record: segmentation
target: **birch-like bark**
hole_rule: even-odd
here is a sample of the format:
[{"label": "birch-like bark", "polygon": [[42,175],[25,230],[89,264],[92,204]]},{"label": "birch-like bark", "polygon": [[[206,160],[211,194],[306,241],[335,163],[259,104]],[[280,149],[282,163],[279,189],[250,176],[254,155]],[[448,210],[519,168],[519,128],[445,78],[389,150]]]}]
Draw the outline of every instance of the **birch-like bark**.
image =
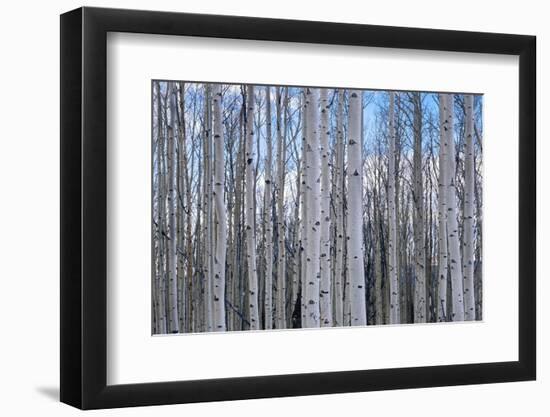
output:
[{"label": "birch-like bark", "polygon": [[189,170],[189,165],[187,153],[187,141],[185,109],[185,83],[181,82],[180,87],[181,129],[180,135],[181,139],[181,171],[180,176],[185,186],[186,193],[185,194],[185,223],[186,227],[185,231],[186,263],[185,291],[186,321],[186,331],[191,331],[191,324],[193,321],[193,310],[192,306],[193,298],[192,294],[193,284],[193,252],[192,213],[192,201],[191,182]]},{"label": "birch-like bark", "polygon": [[224,141],[222,119],[222,96],[221,85],[214,83],[212,92],[213,110],[213,128],[214,150],[214,184],[213,189],[214,201],[216,212],[216,242],[213,277],[213,331],[226,331],[225,305],[225,275],[227,240],[227,228],[226,209],[224,201],[225,175],[224,148]]},{"label": "birch-like bark", "polygon": [[437,322],[446,322],[448,317],[447,306],[448,264],[447,231],[447,168],[448,150],[449,146],[448,141],[448,136],[445,129],[447,128],[445,98],[445,94],[439,94],[440,133],[439,160],[438,197],[438,294],[437,317]]},{"label": "birch-like bark", "polygon": [[328,90],[324,88],[320,90],[321,123],[320,123],[321,167],[321,199],[320,264],[320,317],[321,327],[332,327],[333,323],[332,312],[332,297],[331,266],[330,205],[331,196],[330,189],[331,184],[329,166],[329,137],[330,139],[329,115]]},{"label": "birch-like bark", "polygon": [[363,189],[362,180],[363,176],[362,167],[362,142],[361,138],[362,122],[362,92],[358,90],[351,90],[349,97],[349,122],[348,161],[348,237],[348,248],[350,287],[351,326],[363,326],[367,324],[366,319],[365,278],[363,259],[364,253],[362,234],[363,230],[362,201]]},{"label": "birch-like bark", "polygon": [[212,169],[212,158],[213,150],[211,137],[212,131],[212,106],[211,97],[212,93],[210,84],[205,84],[204,115],[205,119],[204,124],[204,190],[204,218],[203,222],[204,230],[204,247],[205,282],[204,295],[205,301],[204,305],[205,313],[205,325],[208,332],[213,331],[213,265],[214,267],[213,228]]},{"label": "birch-like bark", "polygon": [[425,268],[425,249],[424,226],[424,214],[422,164],[422,105],[420,93],[412,93],[414,113],[413,118],[414,152],[413,158],[414,186],[414,203],[415,211],[413,227],[414,226],[415,275],[414,280],[414,323],[426,323],[427,314]]},{"label": "birch-like bark", "polygon": [[474,99],[473,95],[467,95],[464,97],[465,113],[465,159],[464,163],[465,171],[464,196],[464,208],[463,255],[464,291],[464,319],[467,321],[475,320],[475,301],[474,278],[474,248],[475,244],[474,239],[475,226],[474,217],[474,201],[475,197],[474,190],[474,147],[473,143],[474,129]]},{"label": "birch-like bark", "polygon": [[301,327],[305,327],[306,303],[306,291],[307,279],[306,281],[307,265],[306,259],[307,255],[308,227],[307,194],[307,168],[307,153],[308,119],[307,115],[308,101],[304,90],[302,98],[302,109],[303,125],[302,132],[301,155],[301,192],[300,194],[301,226],[300,234],[301,238],[301,244],[300,248],[301,254],[301,269],[300,273],[301,277],[301,298]]},{"label": "birch-like bark", "polygon": [[307,328],[320,326],[320,311],[319,302],[320,280],[320,227],[321,223],[320,212],[321,199],[320,188],[320,161],[318,101],[318,89],[306,88],[306,115],[307,121],[306,156],[306,199],[307,221],[306,269],[305,284],[305,322],[301,326]]},{"label": "birch-like bark", "polygon": [[248,275],[249,309],[250,330],[259,330],[258,288],[256,258],[256,242],[255,219],[254,189],[255,173],[255,157],[254,139],[255,135],[254,126],[254,117],[255,105],[254,86],[250,85],[247,88],[246,134],[245,155],[245,214],[246,236],[247,263]]},{"label": "birch-like bark", "polygon": [[[200,332],[206,331],[206,325],[205,321],[206,317],[205,285],[207,264],[204,254],[205,250],[206,231],[204,230],[205,216],[204,206],[206,198],[206,189],[203,178],[205,168],[200,165],[204,165],[202,158],[198,160],[198,171],[197,188],[202,193],[197,200],[197,212],[195,228],[197,243],[196,259],[195,264],[198,265],[198,270],[196,286],[197,296],[195,300],[197,314],[195,314],[196,321],[195,326],[196,330]],[[200,146],[203,155],[205,149],[203,140]]]},{"label": "birch-like bark", "polygon": [[384,323],[383,301],[382,280],[382,264],[381,241],[380,231],[381,231],[381,223],[378,198],[379,200],[378,189],[379,184],[378,175],[376,172],[376,188],[373,194],[374,202],[373,201],[374,233],[373,231],[374,239],[374,266],[375,270],[374,277],[375,281],[374,285],[375,299],[374,304],[375,312],[374,320],[376,325],[380,325]]},{"label": "birch-like bark", "polygon": [[395,188],[396,180],[395,164],[396,154],[396,139],[395,116],[395,92],[389,92],[389,148],[388,157],[389,161],[388,186],[388,209],[389,225],[388,248],[389,253],[388,260],[388,266],[390,297],[390,324],[400,324],[400,296],[397,263],[397,230],[396,207],[396,192]]},{"label": "birch-like bark", "polygon": [[272,126],[271,117],[271,100],[270,87],[266,87],[266,143],[265,178],[265,196],[264,200],[265,210],[265,254],[266,260],[264,310],[265,318],[264,329],[271,329],[273,326],[272,296],[273,281],[272,283],[273,273],[273,232],[272,227],[273,223],[272,212],[273,214],[272,205],[272,134],[271,130]]},{"label": "birch-like bark", "polygon": [[157,134],[158,148],[157,152],[158,192],[158,213],[157,217],[158,227],[159,252],[160,256],[158,262],[159,274],[158,278],[157,299],[157,323],[156,327],[157,333],[163,334],[167,333],[167,326],[165,302],[165,249],[163,231],[164,233],[165,215],[165,189],[163,180],[164,174],[164,142],[162,124],[161,91],[160,83],[157,81]]},{"label": "birch-like bark", "polygon": [[[242,279],[237,279],[237,277],[244,277],[243,243],[242,235],[243,227],[243,203],[245,168],[245,145],[246,139],[243,130],[243,115],[244,105],[238,119],[238,130],[239,134],[238,145],[236,153],[236,165],[235,202],[233,224],[233,234],[235,241],[235,245],[233,265],[233,280],[236,308],[245,309],[242,300]],[[242,317],[238,314],[234,314],[234,320],[233,325],[235,329],[244,329]]]},{"label": "birch-like bark", "polygon": [[[301,256],[301,241],[302,219],[300,219],[302,194],[301,189],[301,179],[302,165],[301,160],[298,156],[297,160],[296,173],[296,195],[294,209],[294,222],[293,235],[294,239],[293,246],[294,250],[293,254],[292,265],[293,270],[292,275],[292,297],[290,303],[291,312],[290,319],[290,326],[294,327],[297,320],[297,306],[299,303],[298,297],[300,296]],[[299,155],[297,150],[295,154]]]},{"label": "birch-like bark", "polygon": [[334,326],[344,326],[344,310],[343,306],[344,290],[343,280],[344,276],[344,245],[345,241],[344,236],[344,213],[343,194],[344,186],[343,182],[344,164],[344,154],[345,150],[344,143],[343,120],[344,89],[338,90],[338,103],[336,119],[336,161],[334,170],[336,187],[335,203],[336,217],[336,251],[334,273]]},{"label": "birch-like bark", "polygon": [[447,193],[447,210],[448,212],[447,225],[449,252],[449,265],[451,278],[452,298],[452,321],[464,321],[463,283],[462,266],[460,249],[458,223],[457,218],[458,210],[456,192],[455,173],[456,167],[455,156],[453,95],[445,95],[446,115],[446,121],[444,130],[448,138],[448,151],[447,166],[448,170]]},{"label": "birch-like bark", "polygon": [[300,274],[300,312],[301,328],[306,321],[306,309],[305,305],[306,293],[306,257],[307,239],[308,235],[307,230],[307,216],[308,216],[306,204],[307,204],[306,197],[307,172],[306,168],[307,162],[307,132],[308,128],[307,113],[307,109],[308,103],[305,96],[305,90],[301,96],[302,106],[302,132],[301,155],[300,188]]},{"label": "birch-like bark", "polygon": [[169,137],[169,156],[170,160],[169,169],[169,207],[170,211],[169,216],[169,233],[170,237],[169,248],[169,257],[168,278],[169,282],[168,303],[168,328],[171,333],[179,333],[178,300],[177,269],[177,238],[176,234],[177,220],[177,165],[176,126],[177,122],[176,115],[176,90],[173,82],[169,84],[169,90],[170,116],[168,129]]},{"label": "birch-like bark", "polygon": [[[286,131],[283,131],[282,114],[283,108],[281,88],[277,86],[276,95],[276,100],[277,104],[276,113],[277,145],[277,224],[276,222],[278,245],[277,250],[278,254],[277,263],[277,328],[281,329],[286,327],[286,252],[284,243],[285,239],[284,204],[285,178],[284,169],[284,165],[286,157],[286,148],[285,143]],[[285,94],[285,102],[286,100],[286,92]]]}]

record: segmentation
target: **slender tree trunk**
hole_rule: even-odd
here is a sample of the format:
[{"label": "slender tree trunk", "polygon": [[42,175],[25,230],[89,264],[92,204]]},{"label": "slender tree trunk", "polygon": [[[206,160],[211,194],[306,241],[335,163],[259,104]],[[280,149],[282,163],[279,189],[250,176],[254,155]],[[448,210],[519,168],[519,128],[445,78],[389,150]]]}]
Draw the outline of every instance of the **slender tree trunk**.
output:
[{"label": "slender tree trunk", "polygon": [[307,281],[306,277],[307,269],[307,264],[306,260],[307,256],[308,238],[309,233],[308,230],[307,189],[307,142],[309,125],[307,112],[309,100],[307,101],[304,90],[302,99],[303,101],[302,111],[303,123],[302,135],[301,156],[301,192],[300,196],[301,200],[301,269],[300,273],[301,277],[301,327],[305,327],[306,319],[306,291]]},{"label": "slender tree trunk", "polygon": [[266,218],[265,219],[265,244],[266,264],[264,313],[265,315],[265,329],[271,329],[273,324],[272,297],[272,292],[273,284],[272,280],[273,274],[273,232],[272,227],[273,223],[272,212],[272,140],[271,129],[272,125],[271,120],[271,100],[270,87],[266,87],[266,153],[267,155],[265,163],[265,197],[264,201]]},{"label": "slender tree trunk", "polygon": [[[184,200],[183,162],[182,147],[183,149],[182,128],[180,121],[179,108],[177,113],[177,141],[176,163],[177,169],[177,189],[176,232],[177,270],[178,300],[178,312],[179,328],[182,333],[186,333],[185,322],[186,305],[185,300],[186,295],[185,284],[184,263],[185,259],[183,251],[185,237],[184,234]],[[177,96],[177,88],[176,90],[176,98]]]},{"label": "slender tree trunk", "polygon": [[209,274],[208,270],[207,247],[208,224],[207,219],[208,194],[207,181],[207,166],[209,159],[206,141],[208,134],[207,117],[208,119],[206,98],[207,94],[207,85],[205,84],[203,89],[205,102],[203,112],[204,119],[202,125],[201,148],[199,152],[198,168],[200,172],[198,176],[198,189],[200,193],[198,200],[198,215],[197,224],[199,233],[196,257],[196,264],[200,266],[198,277],[198,288],[200,299],[199,301],[200,315],[198,322],[200,331],[204,332],[208,331],[208,311],[207,307],[208,303],[208,292],[207,283]]},{"label": "slender tree trunk", "polygon": [[474,201],[475,197],[474,190],[474,147],[473,143],[474,127],[474,115],[473,113],[474,101],[473,95],[465,95],[465,159],[464,163],[465,167],[464,204],[464,245],[463,249],[464,295],[464,306],[465,320],[470,321],[475,320],[475,300],[474,277],[474,248],[475,244],[474,237],[475,230],[474,211]]},{"label": "slender tree trunk", "polygon": [[413,118],[414,150],[414,201],[415,205],[414,228],[415,271],[414,292],[414,323],[425,323],[427,316],[426,289],[425,274],[425,252],[424,219],[423,184],[422,171],[422,105],[420,93],[412,93],[414,112]]},{"label": "slender tree trunk", "polygon": [[433,203],[432,198],[433,194],[432,177],[430,171],[431,159],[429,156],[427,159],[426,176],[426,202],[428,206],[428,213],[425,224],[426,235],[426,253],[425,257],[426,261],[426,268],[427,298],[427,302],[429,299],[428,313],[429,321],[432,322],[437,321],[437,297],[436,293],[437,289],[437,280],[434,280],[433,275]]},{"label": "slender tree trunk", "polygon": [[[294,226],[293,230],[294,236],[293,268],[292,289],[291,310],[292,312],[290,318],[291,320],[290,327],[294,327],[296,325],[297,317],[297,313],[296,309],[298,304],[298,298],[300,295],[301,258],[301,245],[302,225],[303,221],[300,217],[302,206],[302,189],[301,185],[303,164],[295,144],[296,164],[296,194],[294,210]],[[303,120],[303,111],[300,105],[299,117]]]},{"label": "slender tree trunk", "polygon": [[446,116],[445,131],[448,137],[448,157],[447,164],[449,176],[448,177],[448,197],[447,204],[448,214],[447,225],[449,252],[449,265],[451,277],[452,297],[452,321],[464,321],[463,283],[462,266],[460,250],[459,235],[457,216],[458,207],[456,193],[455,172],[456,166],[455,157],[453,103],[453,95],[445,95],[446,111]]},{"label": "slender tree trunk", "polygon": [[213,261],[214,257],[213,248],[213,213],[212,206],[213,202],[212,195],[212,145],[211,134],[212,130],[211,123],[211,86],[205,83],[204,94],[205,115],[204,126],[204,181],[204,202],[203,206],[204,214],[203,224],[204,230],[204,246],[205,284],[204,282],[205,289],[204,293],[205,301],[204,305],[205,313],[205,325],[208,332],[213,331],[213,290],[212,286],[213,280]]},{"label": "slender tree trunk", "polygon": [[445,96],[440,93],[439,98],[440,130],[439,163],[438,196],[438,292],[437,321],[442,322],[447,321],[447,299],[448,265],[447,232],[447,168],[448,150],[449,146],[448,141],[448,136],[445,132],[447,114],[446,116]]},{"label": "slender tree trunk", "polygon": [[362,180],[363,176],[362,167],[362,147],[361,134],[362,92],[358,90],[351,90],[349,98],[349,130],[348,153],[348,203],[349,207],[348,214],[348,248],[350,287],[351,321],[351,326],[363,326],[367,324],[366,319],[365,276],[363,261],[364,253],[362,234],[363,230],[362,201],[363,189]]},{"label": "slender tree trunk", "polygon": [[396,191],[395,187],[396,181],[396,172],[395,168],[396,150],[395,105],[395,93],[390,91],[389,118],[389,151],[388,155],[389,161],[388,186],[388,205],[389,227],[389,237],[388,248],[389,252],[388,267],[388,271],[390,283],[390,324],[400,324],[400,298],[399,283],[397,265],[397,229],[396,206]]},{"label": "slender tree trunk", "polygon": [[187,141],[185,111],[185,84],[180,82],[181,100],[181,108],[182,118],[181,126],[182,147],[181,151],[182,155],[182,173],[186,191],[185,195],[186,199],[185,206],[185,220],[186,228],[185,232],[186,272],[186,302],[187,314],[186,314],[188,326],[187,330],[191,332],[191,324],[193,320],[192,316],[193,312],[192,305],[193,299],[192,295],[193,285],[193,244],[192,221],[192,196],[191,183],[189,169],[189,162],[187,154]]},{"label": "slender tree trunk", "polygon": [[381,228],[381,221],[379,212],[378,199],[379,201],[378,191],[379,187],[378,174],[376,174],[376,187],[373,194],[374,228],[375,229],[373,233],[374,237],[374,256],[375,270],[374,277],[375,281],[374,285],[375,299],[375,324],[380,325],[384,323],[383,304],[382,277],[382,265],[381,242],[380,230]]},{"label": "slender tree trunk", "polygon": [[301,207],[301,173],[302,169],[300,160],[298,160],[297,165],[296,188],[296,198],[294,210],[294,225],[293,229],[294,237],[293,249],[294,247],[293,260],[292,288],[291,309],[292,312],[290,317],[291,321],[290,326],[294,327],[295,316],[297,312],[295,310],[300,293],[301,257],[301,238],[302,220],[300,219]]},{"label": "slender tree trunk", "polygon": [[[244,277],[243,242],[242,236],[243,214],[243,200],[245,161],[245,141],[243,129],[243,121],[244,103],[239,118],[239,139],[237,153],[236,151],[237,171],[236,176],[237,180],[235,186],[235,206],[233,224],[234,229],[233,234],[235,241],[235,248],[233,265],[234,287],[233,292],[235,296],[234,300],[236,308],[243,309],[242,298],[242,281]],[[234,329],[243,329],[243,320],[238,314],[234,314]]]},{"label": "slender tree trunk", "polygon": [[168,130],[169,134],[169,159],[170,157],[169,174],[170,178],[169,199],[170,212],[169,217],[170,240],[169,245],[169,266],[168,271],[169,283],[168,306],[169,313],[168,320],[168,328],[171,333],[179,333],[178,302],[177,267],[177,238],[176,234],[177,222],[177,150],[176,141],[177,139],[175,131],[176,127],[176,92],[174,84],[169,83],[170,119]]},{"label": "slender tree trunk", "polygon": [[213,300],[213,331],[226,331],[225,303],[225,275],[227,240],[227,228],[226,209],[224,201],[225,177],[224,146],[224,140],[222,120],[222,97],[221,86],[218,84],[213,84],[213,128],[214,150],[214,184],[213,191],[216,214],[216,243],[214,263]]},{"label": "slender tree trunk", "polygon": [[285,144],[286,132],[283,132],[282,114],[283,106],[280,86],[276,92],[276,98],[277,106],[276,111],[277,127],[277,224],[276,222],[277,232],[278,246],[277,250],[278,254],[277,261],[277,328],[281,329],[286,327],[286,270],[285,229],[284,214],[285,173],[284,175],[286,154],[285,152],[286,148]]},{"label": "slender tree trunk", "polygon": [[344,142],[343,121],[344,89],[338,90],[338,103],[336,119],[336,162],[335,171],[336,194],[335,198],[336,222],[336,252],[334,274],[334,289],[335,293],[334,298],[334,326],[344,326],[344,310],[343,306],[344,290],[343,280],[344,278],[344,245],[345,241],[344,236],[344,211],[343,196],[344,186],[343,182],[344,166]]},{"label": "slender tree trunk", "polygon": [[321,155],[321,216],[320,269],[321,276],[320,283],[320,321],[322,327],[332,327],[333,322],[332,315],[331,251],[330,220],[330,203],[331,199],[330,186],[329,155],[329,141],[330,137],[328,91],[327,89],[320,89],[320,96],[321,118],[320,133]]},{"label": "slender tree trunk", "polygon": [[[476,302],[476,320],[483,320],[483,296],[482,298],[483,284],[482,273],[483,229],[482,225],[483,221],[481,180],[478,176],[477,169],[478,163],[481,168],[482,156],[479,154],[479,164],[477,161],[476,155],[474,152],[474,182],[475,204],[476,228],[475,255],[476,263],[474,266],[474,279],[476,294],[475,298]],[[481,146],[481,137],[477,135]],[[474,131],[477,130],[474,123]]]},{"label": "slender tree trunk", "polygon": [[306,249],[305,304],[305,322],[302,326],[307,328],[320,326],[319,292],[320,288],[320,232],[321,218],[320,207],[321,203],[320,184],[321,171],[320,166],[320,157],[318,113],[318,89],[306,88],[306,101],[307,105],[306,112],[308,130],[307,131],[306,154],[306,189],[307,231],[308,236]]},{"label": "slender tree trunk", "polygon": [[158,188],[159,190],[157,206],[158,214],[157,218],[158,226],[158,241],[160,257],[158,261],[159,269],[157,292],[157,324],[156,329],[159,334],[167,334],[167,326],[165,302],[165,287],[164,283],[165,279],[165,271],[164,267],[165,261],[165,256],[164,235],[163,237],[165,218],[165,199],[163,179],[164,177],[164,141],[162,125],[161,92],[160,83],[157,81],[157,132],[158,148],[157,152]]},{"label": "slender tree trunk", "polygon": [[259,330],[258,293],[257,268],[256,265],[256,241],[255,220],[254,187],[255,176],[254,127],[254,113],[255,107],[254,86],[250,85],[247,88],[246,134],[245,157],[246,170],[245,174],[245,213],[246,235],[248,278],[249,312],[250,330]]}]

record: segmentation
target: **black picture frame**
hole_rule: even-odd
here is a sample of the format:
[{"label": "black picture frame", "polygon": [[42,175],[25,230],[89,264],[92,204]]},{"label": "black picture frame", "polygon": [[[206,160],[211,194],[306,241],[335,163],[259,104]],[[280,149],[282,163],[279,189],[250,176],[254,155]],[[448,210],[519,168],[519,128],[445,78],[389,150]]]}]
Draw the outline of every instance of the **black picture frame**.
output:
[{"label": "black picture frame", "polygon": [[[536,222],[536,38],[532,36],[302,21],[83,7],[61,15],[61,310],[61,401],[82,409],[89,409],[291,396],[533,380],[536,376]],[[107,385],[107,284],[107,149],[106,136],[107,120],[106,99],[107,93],[106,50],[108,32],[120,32],[328,44],[514,55],[519,56],[519,294],[519,361],[488,363],[299,374],[120,385]]]}]

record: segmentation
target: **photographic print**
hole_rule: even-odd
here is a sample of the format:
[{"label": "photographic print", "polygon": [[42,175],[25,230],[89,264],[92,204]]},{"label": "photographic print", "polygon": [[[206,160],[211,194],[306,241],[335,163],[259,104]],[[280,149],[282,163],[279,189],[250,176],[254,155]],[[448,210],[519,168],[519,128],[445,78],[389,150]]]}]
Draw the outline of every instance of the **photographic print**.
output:
[{"label": "photographic print", "polygon": [[483,218],[482,119],[483,95],[476,94],[266,85],[227,84],[155,79],[152,83],[152,334],[190,333],[456,322],[482,320],[483,300],[482,277],[482,222]]}]

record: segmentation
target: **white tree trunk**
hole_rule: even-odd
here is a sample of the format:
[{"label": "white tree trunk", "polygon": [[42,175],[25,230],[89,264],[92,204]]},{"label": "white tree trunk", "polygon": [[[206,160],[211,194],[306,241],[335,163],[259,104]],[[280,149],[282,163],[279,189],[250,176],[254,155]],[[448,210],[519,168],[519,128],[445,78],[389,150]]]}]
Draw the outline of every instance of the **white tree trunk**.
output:
[{"label": "white tree trunk", "polygon": [[414,159],[413,169],[414,173],[414,201],[415,205],[414,226],[415,275],[414,279],[414,323],[425,323],[427,316],[426,289],[425,270],[425,250],[424,227],[424,214],[422,164],[422,106],[420,92],[412,93],[414,113],[413,117],[414,153],[413,159]]},{"label": "white tree trunk", "polygon": [[169,174],[170,178],[169,193],[169,202],[170,206],[169,221],[169,232],[170,236],[169,249],[169,266],[168,270],[169,282],[169,296],[168,303],[169,315],[168,319],[169,329],[170,333],[179,333],[178,302],[177,269],[177,238],[176,233],[177,217],[177,165],[176,126],[177,122],[176,111],[176,91],[174,83],[169,83],[170,116],[169,123],[169,154],[170,162],[169,166],[170,170]]},{"label": "white tree trunk", "polygon": [[448,270],[447,226],[447,178],[448,140],[448,136],[445,132],[446,126],[446,115],[445,96],[440,93],[439,98],[440,132],[439,162],[438,197],[438,289],[437,321],[442,322],[447,321],[448,312],[447,311],[447,292]]},{"label": "white tree trunk", "polygon": [[213,178],[212,173],[212,155],[213,153],[211,136],[212,132],[212,115],[211,88],[210,84],[205,84],[204,115],[205,119],[204,124],[204,202],[203,206],[204,212],[204,218],[203,222],[204,228],[204,276],[205,280],[204,287],[204,309],[205,319],[203,323],[209,333],[213,330],[213,271],[214,267],[213,226],[213,191],[212,182]]},{"label": "white tree trunk", "polygon": [[307,127],[306,150],[306,200],[307,222],[306,269],[305,284],[305,322],[301,325],[307,328],[320,326],[320,311],[319,302],[320,280],[320,227],[321,223],[320,212],[321,199],[320,190],[320,158],[318,112],[318,90],[313,88],[306,88],[306,109]]},{"label": "white tree trunk", "polygon": [[344,171],[344,143],[343,120],[344,90],[339,88],[338,93],[338,103],[336,119],[336,165],[334,170],[336,186],[335,206],[336,214],[336,251],[334,273],[334,326],[344,326],[344,311],[343,306],[344,288],[343,284],[344,274],[344,256],[343,258],[345,240],[344,235],[343,175]]},{"label": "white tree trunk", "polygon": [[331,261],[330,210],[330,202],[331,198],[330,187],[331,186],[329,164],[329,140],[330,136],[329,115],[328,90],[324,88],[320,90],[321,123],[320,128],[321,160],[321,215],[320,270],[321,275],[320,284],[320,318],[322,327],[332,327],[333,322],[332,315],[332,302]]},{"label": "white tree trunk", "polygon": [[286,262],[285,237],[284,206],[285,177],[284,173],[286,153],[285,140],[286,134],[283,130],[282,113],[283,104],[282,102],[281,89],[279,86],[276,92],[277,110],[276,108],[277,128],[277,221],[276,225],[277,229],[278,248],[277,269],[277,328],[281,329],[286,327]]},{"label": "white tree trunk", "polygon": [[448,216],[447,221],[447,225],[449,252],[449,265],[451,277],[452,301],[452,321],[464,321],[463,285],[462,264],[461,260],[457,214],[457,203],[455,177],[456,164],[455,159],[453,95],[445,95],[446,117],[444,129],[447,135],[448,148],[447,169],[448,167],[447,190],[447,210]]},{"label": "white tree trunk", "polygon": [[464,297],[464,319],[468,321],[475,320],[475,302],[474,279],[474,234],[475,230],[474,211],[474,201],[475,197],[474,188],[474,147],[473,143],[474,127],[474,99],[473,95],[465,95],[465,159],[464,163],[465,167],[464,202],[464,225],[463,238],[464,244],[463,249]]},{"label": "white tree trunk", "polygon": [[388,202],[389,228],[388,251],[389,249],[388,269],[390,285],[390,324],[400,324],[400,296],[397,263],[397,230],[396,207],[396,192],[395,188],[396,180],[395,160],[396,156],[396,139],[395,116],[395,93],[390,91],[389,116],[389,149],[388,156],[389,162],[388,185]]},{"label": "white tree trunk", "polygon": [[388,138],[389,142],[388,155],[388,220],[389,224],[388,249],[389,253],[388,260],[388,272],[390,284],[390,324],[399,324],[401,319],[400,315],[399,294],[399,279],[397,275],[397,217],[395,200],[396,196],[395,183],[396,183],[395,160],[395,155],[396,151],[395,146],[396,137],[395,126],[395,92],[390,91],[390,105],[388,117],[388,123],[389,131]]},{"label": "white tree trunk", "polygon": [[272,292],[273,284],[272,280],[273,274],[273,232],[272,227],[273,223],[272,214],[273,213],[272,206],[272,140],[271,129],[272,125],[271,120],[271,100],[270,87],[266,87],[266,150],[265,173],[265,211],[266,215],[265,222],[265,243],[266,263],[264,312],[265,316],[265,329],[271,329],[273,323],[272,300]]},{"label": "white tree trunk", "polygon": [[255,107],[254,86],[250,85],[247,88],[246,134],[245,155],[245,215],[247,263],[248,275],[249,305],[250,330],[259,330],[258,287],[257,275],[256,252],[255,211],[254,196],[255,165],[254,130],[254,113]]},{"label": "white tree trunk", "polygon": [[308,120],[307,113],[308,101],[306,98],[304,89],[302,100],[302,110],[303,124],[302,133],[301,156],[301,188],[300,199],[301,221],[300,231],[301,243],[300,249],[301,263],[301,284],[301,327],[305,327],[306,317],[306,286],[307,282],[306,278],[307,268],[306,269],[307,264],[306,260],[307,254],[308,225],[307,198],[307,168],[307,152]]},{"label": "white tree trunk", "polygon": [[157,209],[158,213],[157,217],[159,232],[158,238],[159,252],[160,256],[158,260],[158,266],[159,270],[157,296],[157,333],[162,334],[167,333],[167,323],[165,303],[165,274],[164,261],[165,249],[163,232],[165,223],[165,190],[163,178],[165,170],[164,157],[165,152],[162,123],[161,94],[160,82],[157,82],[157,140],[159,144],[157,152],[158,187],[158,205]]},{"label": "white tree trunk", "polygon": [[348,248],[350,287],[351,319],[351,326],[363,326],[367,324],[366,317],[365,278],[363,259],[364,254],[363,247],[363,228],[362,203],[363,189],[362,180],[363,176],[362,165],[362,90],[351,90],[349,97],[349,130],[348,153],[348,222]]},{"label": "white tree trunk", "polygon": [[[293,249],[292,270],[292,281],[290,305],[290,316],[287,318],[290,319],[289,327],[293,327],[295,325],[294,320],[298,321],[295,316],[295,310],[299,301],[300,291],[301,261],[301,229],[302,231],[301,206],[302,195],[301,188],[301,180],[302,164],[297,150],[296,152],[297,157],[296,174],[296,196],[294,206]],[[301,114],[299,117],[302,118]]]},{"label": "white tree trunk", "polygon": [[213,190],[216,213],[216,245],[214,262],[213,301],[213,331],[226,331],[225,305],[225,275],[227,240],[227,231],[226,208],[224,202],[225,174],[224,151],[224,141],[222,119],[222,97],[221,86],[218,84],[213,84],[213,128],[214,150],[214,185]]}]

